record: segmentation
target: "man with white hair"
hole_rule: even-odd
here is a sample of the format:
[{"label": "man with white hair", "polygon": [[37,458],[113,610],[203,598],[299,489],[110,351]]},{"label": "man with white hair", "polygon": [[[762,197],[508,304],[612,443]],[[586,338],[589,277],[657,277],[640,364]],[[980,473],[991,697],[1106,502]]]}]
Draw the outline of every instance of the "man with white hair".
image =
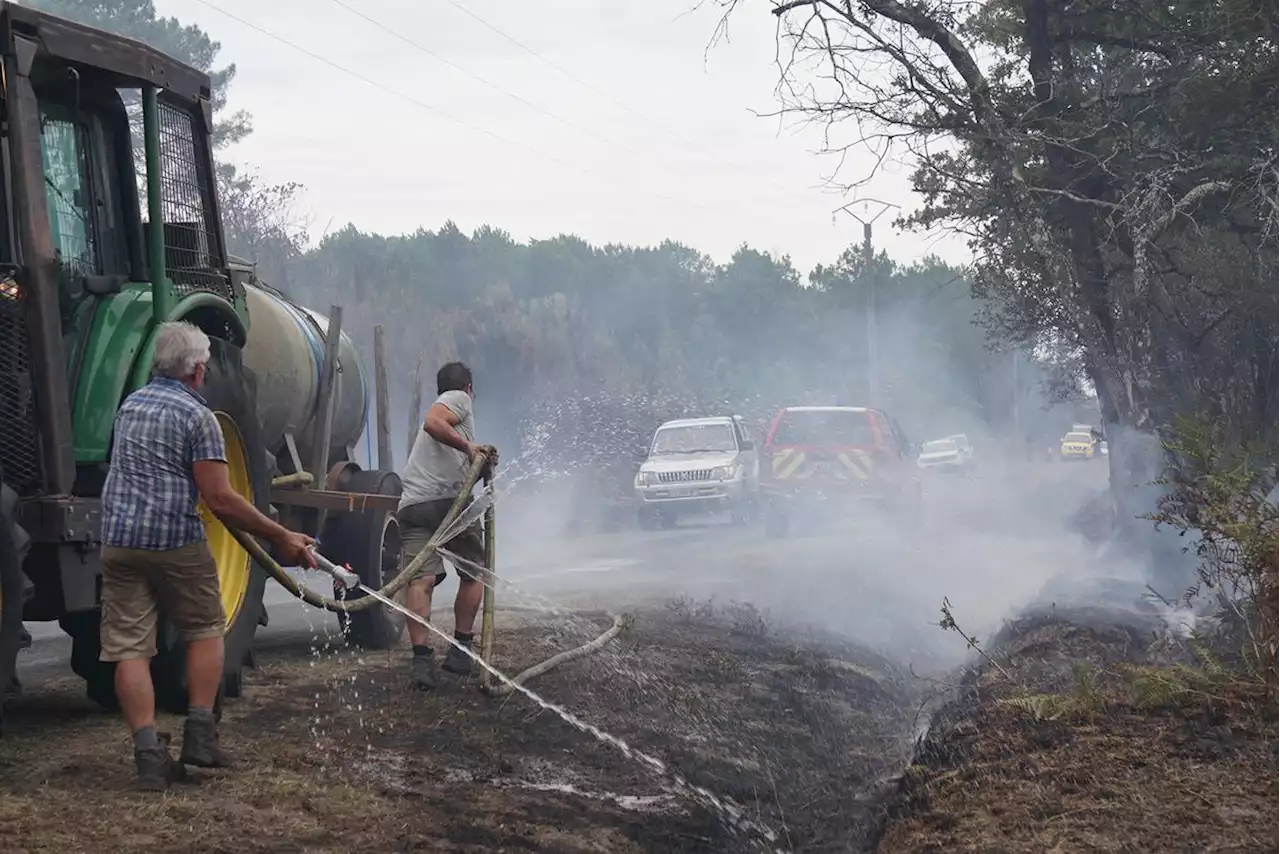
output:
[{"label": "man with white hair", "polygon": [[200,393],[212,352],[208,335],[190,323],[164,323],[158,330],[151,381],[125,398],[115,418],[111,460],[102,495],[102,592],[101,661],[116,662],[115,692],[133,736],[138,790],[163,791],[182,772],[169,755],[167,740],[156,733],[154,688],[149,663],[155,654],[159,604],[164,603],[167,617],[186,642],[186,674],[189,702],[180,762],[199,767],[228,767],[231,762],[218,743],[213,709],[223,674],[225,618],[216,567],[196,505],[201,497],[216,516],[234,527],[276,543],[283,557],[297,564],[314,567],[310,537],[287,530],[261,513],[231,487],[222,430]]}]

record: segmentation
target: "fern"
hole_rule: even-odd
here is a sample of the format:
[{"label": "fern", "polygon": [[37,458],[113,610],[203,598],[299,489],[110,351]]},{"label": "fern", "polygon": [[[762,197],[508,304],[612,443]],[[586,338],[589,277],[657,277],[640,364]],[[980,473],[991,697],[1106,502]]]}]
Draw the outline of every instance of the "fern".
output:
[{"label": "fern", "polygon": [[1000,705],[1015,709],[1030,717],[1037,722],[1054,721],[1073,712],[1074,704],[1070,698],[1053,694],[1036,694],[1026,696],[1004,699],[998,701]]}]

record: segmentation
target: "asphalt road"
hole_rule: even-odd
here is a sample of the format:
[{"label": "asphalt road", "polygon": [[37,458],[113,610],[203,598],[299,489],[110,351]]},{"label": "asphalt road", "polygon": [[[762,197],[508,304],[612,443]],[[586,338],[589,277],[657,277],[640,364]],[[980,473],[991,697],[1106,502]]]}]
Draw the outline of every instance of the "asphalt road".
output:
[{"label": "asphalt road", "polygon": [[[499,606],[537,607],[547,604],[620,610],[684,598],[692,602],[750,603],[775,624],[835,631],[926,671],[952,666],[964,658],[962,639],[937,627],[942,599],[949,598],[956,621],[969,633],[984,636],[1037,595],[1051,579],[1059,586],[1097,573],[1097,551],[1066,528],[1067,516],[1106,485],[1106,462],[1074,464],[1031,464],[984,468],[973,480],[942,476],[929,479],[925,511],[918,519],[845,512],[840,519],[804,519],[788,539],[768,539],[759,526],[735,527],[716,519],[689,519],[673,530],[647,532],[632,530],[564,539],[516,537],[499,541],[498,570],[504,581],[498,593]],[[336,617],[311,609],[274,583],[267,590],[269,624],[257,634],[260,647],[310,646],[316,639],[337,630]],[[30,624],[34,645],[19,655],[19,675],[27,685],[68,671],[69,642],[55,624]],[[447,621],[455,581],[452,576],[435,599],[438,618]],[[308,583],[327,591],[325,575],[302,573]],[[1122,574],[1127,568],[1109,567],[1106,571]]]}]

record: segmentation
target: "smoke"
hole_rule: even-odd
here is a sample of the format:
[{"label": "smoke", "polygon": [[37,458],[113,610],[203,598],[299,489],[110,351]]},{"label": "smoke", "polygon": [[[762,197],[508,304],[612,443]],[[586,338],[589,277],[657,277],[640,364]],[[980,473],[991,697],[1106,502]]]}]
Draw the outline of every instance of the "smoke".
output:
[{"label": "smoke", "polygon": [[[499,445],[500,573],[551,598],[623,607],[681,597],[750,603],[781,624],[832,631],[927,667],[952,665],[968,654],[962,639],[937,628],[944,596],[965,632],[984,637],[1026,607],[1088,606],[1148,610],[1146,584],[1184,558],[1175,548],[1160,560],[1136,522],[1122,539],[1112,537],[1116,517],[1152,512],[1158,495],[1146,487],[1162,470],[1151,442],[1109,427],[1112,458],[1075,463],[1056,462],[1058,442],[1074,422],[1101,424],[1095,400],[1056,400],[1047,389],[1053,367],[1039,363],[1034,347],[995,352],[976,323],[980,309],[955,271],[939,266],[884,269],[878,305],[874,384],[868,368],[865,306],[853,273],[821,290],[764,282],[783,265],[758,253],[720,269],[703,309],[695,300],[675,315],[655,315],[641,294],[603,286],[561,299],[550,314],[545,299],[526,305],[509,294],[456,315],[458,328],[426,341],[415,330],[440,326],[369,301],[350,313],[352,337],[369,357],[372,324],[384,324],[391,353],[391,437],[397,466],[403,468],[410,429],[433,400],[435,363],[461,356],[476,372],[477,439]],[[744,417],[758,446],[774,414],[785,405],[873,403],[894,418],[913,443],[965,432],[976,450],[972,478],[927,473],[925,504],[920,513],[875,511],[862,504],[834,505],[800,522],[787,539],[768,539],[759,524],[735,526],[716,516],[682,518],[676,531],[639,531],[632,480],[656,427],[672,418],[735,414]],[[411,419],[409,374],[420,353],[426,353],[421,412]]]}]

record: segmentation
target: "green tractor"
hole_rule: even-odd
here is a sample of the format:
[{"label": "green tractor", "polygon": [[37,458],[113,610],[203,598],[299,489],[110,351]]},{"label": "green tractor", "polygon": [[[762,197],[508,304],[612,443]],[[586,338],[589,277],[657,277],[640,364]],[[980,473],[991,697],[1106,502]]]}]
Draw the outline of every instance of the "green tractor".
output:
[{"label": "green tractor", "polygon": [[[12,689],[19,648],[30,642],[23,621],[57,621],[72,640],[71,667],[85,681],[90,698],[114,705],[113,666],[99,661],[99,498],[108,467],[114,416],[123,397],[148,381],[158,323],[187,320],[211,335],[212,357],[204,393],[227,439],[231,481],[242,495],[297,529],[323,532],[329,557],[360,564],[367,580],[380,587],[398,564],[398,536],[392,512],[400,487],[393,473],[362,471],[351,461],[351,446],[368,422],[367,381],[358,358],[336,324],[256,282],[252,268],[228,257],[220,221],[211,144],[211,85],[208,76],[149,47],[5,1],[0,11],[0,477],[0,691]],[[267,618],[262,601],[267,577],[219,521],[203,510],[227,613],[225,695],[236,695],[257,627]],[[183,654],[179,640],[162,630],[153,667],[159,705],[180,712],[185,706]],[[380,647],[396,642],[399,627],[383,609],[368,609],[351,623],[356,640]],[[273,487],[273,477],[287,475],[294,488]]]}]

